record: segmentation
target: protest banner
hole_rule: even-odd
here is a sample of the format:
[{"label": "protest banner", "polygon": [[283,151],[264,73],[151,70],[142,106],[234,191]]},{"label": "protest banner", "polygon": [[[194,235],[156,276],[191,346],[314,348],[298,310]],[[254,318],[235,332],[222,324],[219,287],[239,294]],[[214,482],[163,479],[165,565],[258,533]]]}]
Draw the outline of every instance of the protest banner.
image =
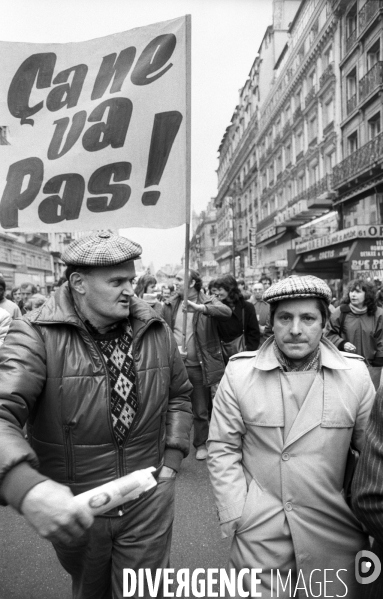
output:
[{"label": "protest banner", "polygon": [[1,85],[0,92],[0,230],[27,231],[52,232],[137,227],[172,228],[190,221],[190,15],[89,41],[63,44],[45,44],[0,42]]}]

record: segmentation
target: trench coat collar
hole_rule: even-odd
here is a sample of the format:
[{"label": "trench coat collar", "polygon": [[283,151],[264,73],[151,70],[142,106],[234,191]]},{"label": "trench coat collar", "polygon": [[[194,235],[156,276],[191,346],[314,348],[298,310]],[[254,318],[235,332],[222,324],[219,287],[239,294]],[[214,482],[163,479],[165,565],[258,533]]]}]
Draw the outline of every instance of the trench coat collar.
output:
[{"label": "trench coat collar", "polygon": [[[347,360],[331,342],[324,337],[323,336],[320,342],[322,366],[334,370],[347,370],[351,369],[350,363]],[[269,371],[278,368],[280,366],[273,349],[274,336],[272,336],[262,345],[261,349],[257,352],[254,360],[253,367],[265,371]]]}]

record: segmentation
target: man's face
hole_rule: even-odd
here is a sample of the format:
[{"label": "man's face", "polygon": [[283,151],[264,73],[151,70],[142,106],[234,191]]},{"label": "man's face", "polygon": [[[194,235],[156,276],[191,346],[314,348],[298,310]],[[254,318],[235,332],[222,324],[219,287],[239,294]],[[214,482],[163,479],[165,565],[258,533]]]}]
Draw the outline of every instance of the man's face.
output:
[{"label": "man's face", "polygon": [[294,300],[285,300],[280,302],[275,312],[273,328],[276,342],[281,351],[292,361],[301,361],[318,347],[324,329],[322,327],[322,317],[314,299],[298,299]]},{"label": "man's face", "polygon": [[171,293],[169,288],[164,288],[162,291],[162,295],[163,299],[169,299],[170,297],[170,293]]},{"label": "man's face", "polygon": [[262,283],[255,283],[253,287],[253,296],[254,294],[255,299],[259,300],[263,298],[262,297],[264,289]]},{"label": "man's face", "polygon": [[5,293],[5,287],[2,285],[0,285],[0,301],[3,300]]},{"label": "man's face", "polygon": [[20,289],[21,297],[22,301],[25,302],[32,297],[32,286],[30,285],[26,286],[28,287],[22,288]]},{"label": "man's face", "polygon": [[120,264],[108,267],[99,267],[92,269],[87,275],[82,275],[84,292],[82,295],[88,310],[91,321],[93,315],[93,322],[101,326],[105,326],[126,318],[130,312],[130,301],[134,294],[132,283],[136,275],[135,266],[133,261],[128,261]]},{"label": "man's face", "polygon": [[[180,270],[176,275],[174,280],[176,293],[177,292],[182,298],[184,294],[184,270]],[[189,288],[193,287],[194,285],[194,279],[191,284],[190,279],[189,282]]]},{"label": "man's face", "polygon": [[270,281],[267,279],[263,279],[261,282],[262,285],[264,290],[268,289],[271,285]]}]

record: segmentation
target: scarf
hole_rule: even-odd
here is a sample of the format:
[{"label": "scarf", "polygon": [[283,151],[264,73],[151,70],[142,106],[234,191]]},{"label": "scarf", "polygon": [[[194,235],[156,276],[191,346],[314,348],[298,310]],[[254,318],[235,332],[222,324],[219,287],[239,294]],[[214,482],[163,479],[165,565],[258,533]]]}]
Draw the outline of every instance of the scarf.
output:
[{"label": "scarf", "polygon": [[296,366],[292,364],[291,360],[281,351],[274,339],[273,348],[276,357],[283,372],[295,372],[302,371],[315,370],[319,372],[321,368],[321,354],[319,345],[313,352],[306,357],[304,362],[300,366]]},{"label": "scarf", "polygon": [[365,306],[362,308],[358,308],[354,306],[351,304],[349,304],[349,305],[351,312],[357,315],[359,315],[367,313],[367,309],[369,309]]}]

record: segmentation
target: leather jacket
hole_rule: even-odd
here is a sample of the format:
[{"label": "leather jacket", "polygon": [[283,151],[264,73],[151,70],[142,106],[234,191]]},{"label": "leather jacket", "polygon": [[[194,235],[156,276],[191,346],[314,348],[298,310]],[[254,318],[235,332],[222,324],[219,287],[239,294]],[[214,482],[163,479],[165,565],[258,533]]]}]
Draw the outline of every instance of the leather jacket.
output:
[{"label": "leather jacket", "polygon": [[[5,342],[0,351],[0,480],[18,464],[26,462],[43,475],[70,487],[74,495],[83,492],[136,470],[152,466],[159,468],[163,465],[165,448],[179,450],[186,456],[189,450],[189,433],[192,423],[190,396],[192,388],[172,334],[161,318],[143,301],[137,298],[131,298],[129,319],[133,329],[133,347],[138,403],[137,412],[123,447],[119,448],[113,432],[110,405],[110,385],[108,371],[100,350],[75,310],[69,288],[66,283],[42,307],[30,313],[22,319],[13,321]],[[22,428],[28,419],[31,447],[24,437]]]}]

